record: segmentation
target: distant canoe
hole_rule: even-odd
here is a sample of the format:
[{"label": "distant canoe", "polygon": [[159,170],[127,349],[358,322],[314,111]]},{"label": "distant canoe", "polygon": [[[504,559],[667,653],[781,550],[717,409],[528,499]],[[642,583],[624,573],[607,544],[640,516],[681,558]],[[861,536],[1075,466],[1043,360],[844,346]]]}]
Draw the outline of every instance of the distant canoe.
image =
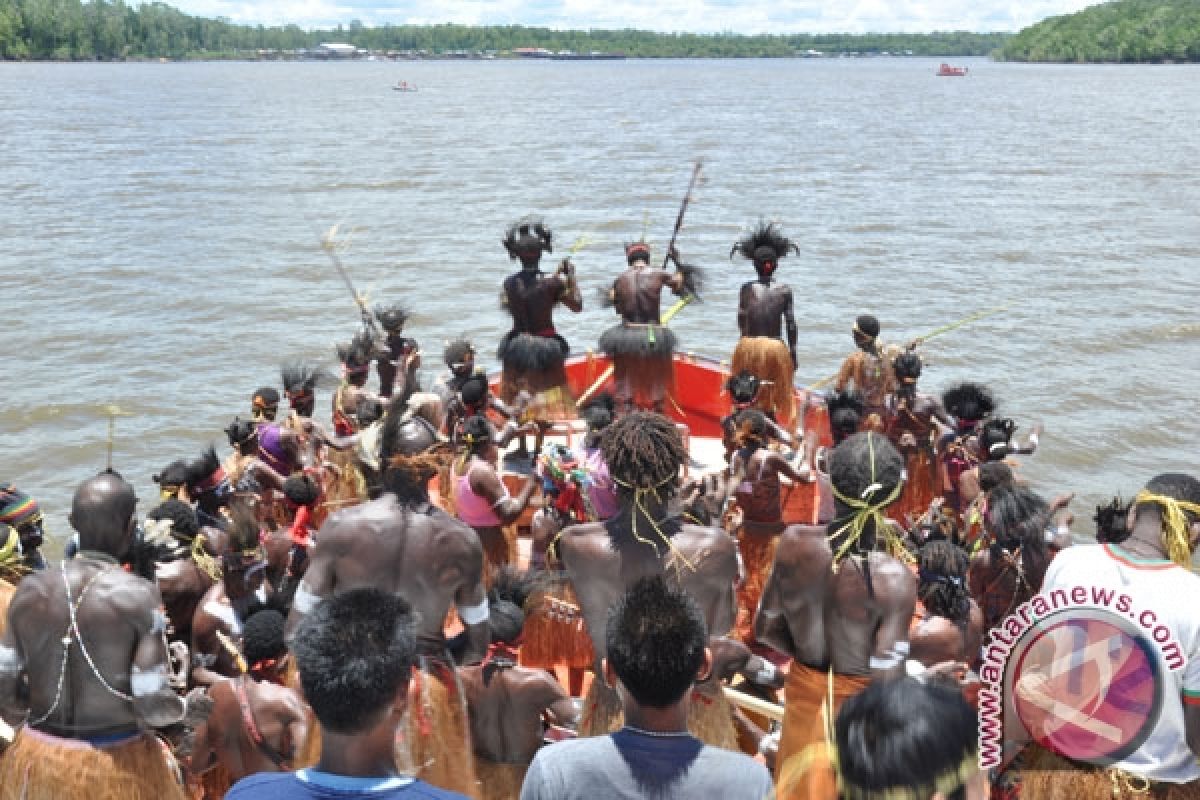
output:
[{"label": "distant canoe", "polygon": [[400,82],[391,88],[396,91],[411,92],[415,92],[419,89],[414,85],[410,85],[405,82]]},{"label": "distant canoe", "polygon": [[961,77],[966,75],[969,70],[965,67],[956,67],[942,62],[936,74],[939,76],[950,77]]}]

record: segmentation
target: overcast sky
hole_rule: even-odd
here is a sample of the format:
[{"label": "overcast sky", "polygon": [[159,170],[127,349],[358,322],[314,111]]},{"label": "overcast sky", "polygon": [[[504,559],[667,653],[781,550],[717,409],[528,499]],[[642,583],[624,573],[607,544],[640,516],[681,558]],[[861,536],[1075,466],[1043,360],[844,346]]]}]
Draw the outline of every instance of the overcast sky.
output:
[{"label": "overcast sky", "polygon": [[517,24],[561,29],[628,28],[669,32],[805,33],[848,32],[1015,31],[1053,15],[1070,13],[1094,4],[1094,0],[798,0],[435,0],[343,0],[262,0],[258,2],[231,0],[167,0],[168,4],[192,15],[212,18],[223,17],[240,24],[282,25],[294,23],[306,29],[330,28],[359,19],[364,25],[457,23],[470,25]]}]

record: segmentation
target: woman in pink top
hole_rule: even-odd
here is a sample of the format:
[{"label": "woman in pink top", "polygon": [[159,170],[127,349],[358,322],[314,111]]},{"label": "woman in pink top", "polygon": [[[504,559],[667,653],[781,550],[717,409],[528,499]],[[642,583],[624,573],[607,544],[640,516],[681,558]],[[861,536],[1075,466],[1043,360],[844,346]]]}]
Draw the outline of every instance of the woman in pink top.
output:
[{"label": "woman in pink top", "polygon": [[536,478],[530,475],[515,498],[510,494],[495,467],[498,457],[498,449],[492,437],[492,429],[485,417],[476,415],[468,418],[463,425],[462,444],[465,450],[451,472],[457,517],[477,531],[485,553],[485,582],[490,587],[492,577],[499,568],[516,560],[516,538],[514,529],[509,536],[505,530],[517,520],[528,505],[536,486]]}]

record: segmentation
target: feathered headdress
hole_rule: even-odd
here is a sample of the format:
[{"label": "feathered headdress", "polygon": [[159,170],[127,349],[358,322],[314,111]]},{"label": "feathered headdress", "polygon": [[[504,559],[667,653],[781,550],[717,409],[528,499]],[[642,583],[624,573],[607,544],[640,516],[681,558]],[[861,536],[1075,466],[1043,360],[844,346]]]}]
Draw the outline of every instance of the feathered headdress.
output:
[{"label": "feathered headdress", "polygon": [[995,403],[990,390],[981,385],[969,382],[964,382],[948,389],[942,394],[943,407],[960,422],[975,423],[989,416],[995,409]]},{"label": "feathered headdress", "polygon": [[634,242],[626,243],[624,247],[627,263],[631,264],[638,260],[642,260],[649,261],[650,255],[650,245],[642,239]]},{"label": "feathered headdress", "polygon": [[739,253],[746,259],[759,263],[763,260],[777,260],[787,256],[790,251],[800,252],[798,246],[784,235],[777,224],[760,221],[758,225],[734,244],[730,252],[730,260],[735,253]]},{"label": "feathered headdress", "polygon": [[210,445],[198,458],[188,463],[186,482],[191,495],[215,490],[225,479],[225,474],[214,447]]},{"label": "feathered headdress", "polygon": [[402,330],[410,316],[410,311],[399,305],[391,305],[389,306],[377,306],[374,311],[374,316],[387,333],[397,333]]},{"label": "feathered headdress", "polygon": [[337,352],[338,358],[345,366],[348,371],[353,372],[365,370],[370,364],[374,350],[374,343],[368,334],[360,333],[353,338],[349,344],[337,346]]},{"label": "feathered headdress", "polygon": [[331,375],[322,370],[304,362],[296,361],[284,365],[281,369],[281,376],[286,394],[304,393],[311,392],[317,387],[326,388],[335,383]]},{"label": "feathered headdress", "polygon": [[533,217],[523,217],[508,228],[502,242],[509,254],[511,259],[517,259],[520,253],[533,251],[542,252],[552,252],[552,231],[546,226],[541,218]]}]

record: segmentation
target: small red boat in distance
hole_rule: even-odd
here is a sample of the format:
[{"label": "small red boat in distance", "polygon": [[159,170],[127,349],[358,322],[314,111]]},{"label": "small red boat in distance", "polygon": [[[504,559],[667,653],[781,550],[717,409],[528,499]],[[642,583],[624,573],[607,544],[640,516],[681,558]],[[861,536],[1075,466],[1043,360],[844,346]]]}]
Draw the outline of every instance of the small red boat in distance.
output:
[{"label": "small red boat in distance", "polygon": [[946,63],[942,63],[939,68],[936,74],[939,76],[956,77],[961,77],[966,75],[969,70],[965,67],[958,67],[952,66]]}]

